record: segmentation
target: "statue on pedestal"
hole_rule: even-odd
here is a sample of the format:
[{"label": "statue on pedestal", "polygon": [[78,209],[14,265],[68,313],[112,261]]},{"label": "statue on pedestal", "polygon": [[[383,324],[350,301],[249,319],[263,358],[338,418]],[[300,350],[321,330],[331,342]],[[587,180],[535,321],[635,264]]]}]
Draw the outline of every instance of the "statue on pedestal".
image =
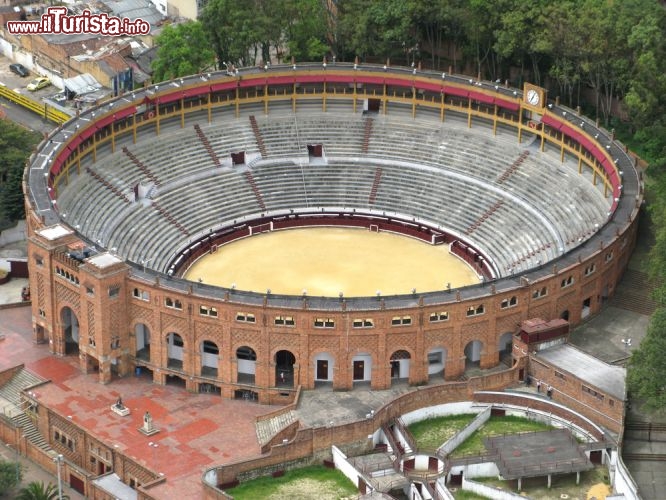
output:
[{"label": "statue on pedestal", "polygon": [[148,411],[146,411],[144,415],[144,422],[143,429],[147,432],[148,432],[152,431],[153,427],[152,421],[152,417]]}]

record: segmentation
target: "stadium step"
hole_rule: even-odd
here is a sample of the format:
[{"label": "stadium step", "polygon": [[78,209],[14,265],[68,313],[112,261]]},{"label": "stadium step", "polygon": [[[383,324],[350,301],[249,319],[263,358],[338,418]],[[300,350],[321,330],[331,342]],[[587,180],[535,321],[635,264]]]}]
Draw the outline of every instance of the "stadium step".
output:
[{"label": "stadium step", "polygon": [[373,125],[373,118],[369,118],[365,120],[364,135],[362,145],[362,153],[367,154],[369,149],[369,145],[370,139],[372,133]]},{"label": "stadium step", "polygon": [[649,282],[648,275],[644,272],[632,269],[626,269],[622,278],[616,288],[615,293],[610,302],[611,306],[645,315],[651,315],[656,310],[656,304],[651,295],[654,289],[654,285]]},{"label": "stadium step", "polygon": [[194,128],[196,132],[198,137],[201,142],[216,166],[221,166],[221,163],[217,155],[213,149],[208,139],[198,124],[194,124]]},{"label": "stadium step", "polygon": [[254,193],[258,203],[261,209],[265,211],[266,207],[261,194],[256,184],[256,182],[251,172],[247,170],[244,174]]},{"label": "stadium step", "polygon": [[0,397],[10,402],[17,407],[21,404],[21,400],[20,393],[25,389],[36,385],[45,381],[45,380],[22,368],[16,372],[12,378],[0,388]]},{"label": "stadium step", "polygon": [[382,171],[383,171],[381,167],[377,167],[375,171],[375,175],[368,202],[372,206],[375,202],[377,193],[381,179],[382,175]]},{"label": "stadium step", "polygon": [[513,163],[512,165],[508,167],[498,179],[497,182],[499,185],[509,178],[518,168],[529,155],[529,151],[525,150],[518,157]]},{"label": "stadium step", "polygon": [[276,435],[281,431],[293,423],[297,421],[296,413],[293,411],[286,412],[269,419],[256,422],[256,432],[259,443],[262,446],[266,444]]},{"label": "stadium step", "polygon": [[159,205],[157,201],[153,200],[152,203],[152,207],[170,223],[173,225],[186,236],[189,236],[189,231],[172,216],[169,212]]},{"label": "stadium step", "polygon": [[493,214],[504,204],[504,200],[499,200],[490,207],[465,231],[465,234],[470,234],[474,231]]},{"label": "stadium step", "polygon": [[90,167],[86,167],[86,171],[95,179],[115,195],[124,201],[124,202],[129,204],[130,202],[125,195],[124,195],[116,188],[100,175],[92,169]]},{"label": "stadium step", "polygon": [[250,115],[249,118],[251,126],[253,132],[258,146],[262,157],[265,158],[267,157],[267,152],[263,138],[260,130],[257,123],[254,115]]},{"label": "stadium step", "polygon": [[137,158],[125,145],[122,149],[123,153],[150,179],[157,185],[160,186],[161,182],[156,175]]},{"label": "stadium step", "polygon": [[13,417],[12,420],[22,430],[22,434],[32,443],[46,452],[54,451],[35,426],[32,420],[25,412],[21,412],[20,414]]}]

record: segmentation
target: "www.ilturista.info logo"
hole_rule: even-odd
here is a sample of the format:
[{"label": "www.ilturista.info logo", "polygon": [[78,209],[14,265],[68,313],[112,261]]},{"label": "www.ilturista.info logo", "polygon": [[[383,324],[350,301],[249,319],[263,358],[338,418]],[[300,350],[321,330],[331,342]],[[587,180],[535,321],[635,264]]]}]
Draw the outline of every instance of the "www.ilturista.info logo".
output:
[{"label": "www.ilturista.info logo", "polygon": [[122,18],[109,16],[105,13],[95,14],[86,9],[79,15],[67,15],[66,7],[49,7],[46,13],[43,13],[39,21],[7,21],[7,27],[9,32],[16,35],[29,34],[97,34],[110,36],[133,35],[144,35],[150,33],[150,24],[142,19],[132,20],[128,18]]}]

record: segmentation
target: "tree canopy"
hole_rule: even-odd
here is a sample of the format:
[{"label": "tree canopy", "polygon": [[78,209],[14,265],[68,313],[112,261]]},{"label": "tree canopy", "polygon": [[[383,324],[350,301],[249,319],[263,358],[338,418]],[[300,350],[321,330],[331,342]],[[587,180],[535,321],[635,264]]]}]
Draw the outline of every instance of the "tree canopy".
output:
[{"label": "tree canopy", "polygon": [[201,23],[197,21],[190,21],[182,24],[166,26],[154,41],[158,47],[156,56],[152,63],[153,75],[153,80],[157,82],[198,73],[215,66],[215,55],[209,44]]},{"label": "tree canopy", "polygon": [[0,120],[0,230],[10,226],[15,222],[25,217],[22,187],[22,177],[26,161],[34,147],[38,144],[40,137],[39,133],[31,132],[7,120]]},{"label": "tree canopy", "polygon": [[19,484],[23,474],[19,463],[15,462],[1,460],[0,463],[0,497]]}]

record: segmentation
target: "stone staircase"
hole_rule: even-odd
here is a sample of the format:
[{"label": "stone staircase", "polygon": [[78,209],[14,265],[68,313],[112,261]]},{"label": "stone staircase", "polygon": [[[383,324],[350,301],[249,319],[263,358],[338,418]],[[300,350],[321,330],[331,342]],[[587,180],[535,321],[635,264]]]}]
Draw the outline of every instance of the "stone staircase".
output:
[{"label": "stone staircase", "polygon": [[28,388],[44,382],[44,379],[22,368],[16,372],[12,378],[0,388],[0,399],[9,403],[12,408],[11,412],[4,411],[18,427],[20,427],[24,436],[35,445],[48,453],[53,450],[37,429],[30,417],[26,414],[22,405],[20,394],[24,390]]},{"label": "stone staircase", "polygon": [[652,299],[651,295],[654,288],[653,284],[649,282],[647,274],[641,271],[627,268],[623,276],[616,289],[615,294],[611,300],[609,305],[622,309],[649,316],[656,310],[656,304]]},{"label": "stone staircase", "polygon": [[269,442],[276,434],[297,420],[296,414],[292,409],[291,411],[281,414],[269,419],[256,422],[256,432],[259,443],[262,446]]},{"label": "stone staircase", "polygon": [[48,453],[54,450],[52,448],[37,429],[29,416],[26,413],[22,412],[21,413],[13,417],[12,420],[17,426],[21,427],[23,435],[32,443],[43,450]]}]

